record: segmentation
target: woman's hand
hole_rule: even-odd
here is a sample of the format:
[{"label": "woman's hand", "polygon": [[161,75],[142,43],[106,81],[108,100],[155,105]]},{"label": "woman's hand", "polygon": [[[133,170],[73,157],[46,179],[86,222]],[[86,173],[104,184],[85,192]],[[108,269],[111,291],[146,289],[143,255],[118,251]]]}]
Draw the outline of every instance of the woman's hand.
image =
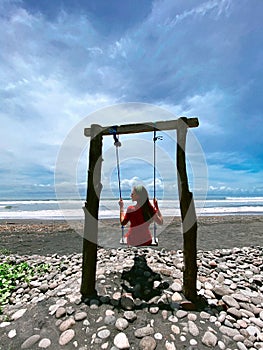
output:
[{"label": "woman's hand", "polygon": [[154,217],[154,221],[160,225],[164,224],[163,223],[163,218],[158,206],[158,203],[156,198],[154,198],[153,201],[154,206],[156,211],[156,213]]},{"label": "woman's hand", "polygon": [[157,199],[155,198],[153,198],[153,202],[154,206],[156,209],[157,211],[159,209]]},{"label": "woman's hand", "polygon": [[127,222],[125,219],[124,208],[124,204],[122,198],[120,198],[119,203],[118,201],[120,208],[120,222],[122,226],[124,226],[128,223]]},{"label": "woman's hand", "polygon": [[120,209],[122,212],[124,208],[124,204],[122,198],[120,198],[119,203],[118,201],[120,208]]}]

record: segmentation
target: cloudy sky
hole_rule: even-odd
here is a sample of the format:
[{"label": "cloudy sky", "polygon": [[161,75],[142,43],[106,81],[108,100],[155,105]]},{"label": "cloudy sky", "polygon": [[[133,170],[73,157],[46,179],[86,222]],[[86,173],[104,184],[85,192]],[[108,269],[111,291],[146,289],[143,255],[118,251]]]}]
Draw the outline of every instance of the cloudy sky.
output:
[{"label": "cloudy sky", "polygon": [[[259,0],[111,0],[53,0],[0,0],[0,118],[1,122],[0,135],[0,198],[23,198],[52,197],[54,193],[54,176],[56,172],[56,189],[75,181],[85,189],[87,145],[88,139],[83,136],[83,129],[93,123],[108,125],[175,119],[180,116],[197,117],[200,123],[199,127],[189,132],[188,161],[190,182],[196,192],[201,187],[208,188],[210,193],[263,195],[262,95],[263,29],[262,22],[263,2]],[[150,186],[152,181],[152,147],[151,136],[140,134],[122,138],[123,146],[120,150],[122,161],[122,183],[125,188],[137,179]],[[163,133],[163,141],[158,141],[158,185],[166,194],[176,186],[173,166],[175,133]],[[116,189],[115,150],[110,139],[105,137],[103,175],[104,187],[113,193]]]}]

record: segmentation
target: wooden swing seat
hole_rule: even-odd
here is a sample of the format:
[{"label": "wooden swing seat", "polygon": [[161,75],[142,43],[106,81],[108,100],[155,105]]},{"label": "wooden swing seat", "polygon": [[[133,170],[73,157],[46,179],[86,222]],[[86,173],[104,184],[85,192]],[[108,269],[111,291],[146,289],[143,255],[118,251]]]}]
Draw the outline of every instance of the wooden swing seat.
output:
[{"label": "wooden swing seat", "polygon": [[[158,238],[155,238],[155,240],[152,236],[152,240],[151,244],[146,246],[142,245],[138,246],[139,247],[147,247],[154,246],[158,246]],[[125,245],[127,245],[127,238],[125,237],[120,239],[120,244]]]}]

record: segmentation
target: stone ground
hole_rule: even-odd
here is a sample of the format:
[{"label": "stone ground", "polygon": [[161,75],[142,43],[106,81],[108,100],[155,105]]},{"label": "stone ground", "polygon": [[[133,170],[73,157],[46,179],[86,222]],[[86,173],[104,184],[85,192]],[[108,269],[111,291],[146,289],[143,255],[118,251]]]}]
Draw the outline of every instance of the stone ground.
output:
[{"label": "stone ground", "polygon": [[[263,348],[263,340],[262,233],[263,217],[241,217],[216,218],[212,217],[199,220],[198,257],[198,293],[206,302],[198,308],[186,300],[182,292],[183,268],[182,240],[179,220],[169,224],[159,237],[160,245],[156,248],[123,248],[99,249],[97,273],[97,289],[99,297],[82,303],[79,291],[81,280],[81,237],[67,227],[67,223],[1,223],[0,228],[1,252],[0,261],[26,261],[32,265],[44,262],[50,264],[50,272],[40,275],[27,284],[18,286],[0,318],[0,350],[35,349],[76,349],[80,350],[89,349],[168,349],[228,349],[251,350]],[[122,289],[122,271],[129,271],[134,264],[135,254],[144,255],[151,271],[160,275],[160,281],[154,281],[154,290],[161,283],[167,283],[152,300],[142,300]],[[146,274],[146,278],[152,277]]]}]

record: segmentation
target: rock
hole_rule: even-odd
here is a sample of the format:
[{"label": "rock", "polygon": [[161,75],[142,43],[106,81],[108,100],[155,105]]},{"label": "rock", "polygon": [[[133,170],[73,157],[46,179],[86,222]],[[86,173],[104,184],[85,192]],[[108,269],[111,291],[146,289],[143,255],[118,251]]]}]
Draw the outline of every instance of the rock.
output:
[{"label": "rock", "polygon": [[58,309],[57,309],[55,314],[56,318],[61,318],[65,316],[66,314],[66,309],[63,307],[58,307]]},{"label": "rock", "polygon": [[182,300],[182,296],[177,292],[174,292],[171,299],[172,299],[173,302],[177,302]]},{"label": "rock", "polygon": [[176,313],[176,317],[179,319],[181,319],[187,316],[187,312],[183,310],[178,310]]},{"label": "rock", "polygon": [[17,335],[17,333],[16,329],[13,329],[9,331],[8,334],[8,338],[12,339],[13,338]]},{"label": "rock", "polygon": [[227,311],[227,313],[237,319],[240,319],[242,316],[241,312],[237,309],[234,307],[230,307]]},{"label": "rock", "polygon": [[239,342],[237,342],[237,346],[239,350],[247,350],[247,347],[243,344],[245,343]]},{"label": "rock", "polygon": [[122,308],[125,310],[133,310],[135,307],[134,301],[131,298],[127,297],[122,297],[120,301],[121,303]]},{"label": "rock", "polygon": [[152,314],[157,314],[159,311],[159,307],[155,306],[157,307],[153,307],[153,306],[149,308],[149,312]]},{"label": "rock", "polygon": [[213,291],[214,294],[219,298],[223,297],[225,295],[231,294],[231,290],[225,286],[223,286],[217,285],[219,286],[215,286],[212,291]]},{"label": "rock", "polygon": [[180,328],[176,325],[172,325],[171,328],[172,332],[177,335],[181,334],[180,333]]},{"label": "rock", "polygon": [[154,336],[155,339],[158,340],[162,340],[163,339],[163,335],[160,333],[155,333]]},{"label": "rock", "polygon": [[107,315],[106,317],[105,315],[104,322],[106,325],[114,325],[116,321],[116,317],[113,315]]},{"label": "rock", "polygon": [[21,346],[21,349],[28,349],[30,348],[39,341],[40,337],[40,335],[32,335],[32,336],[25,340]]},{"label": "rock", "polygon": [[144,350],[154,350],[156,348],[157,344],[154,338],[150,337],[151,336],[147,336],[143,338],[142,338],[139,343],[139,349]]},{"label": "rock", "polygon": [[82,311],[83,312],[77,312],[74,316],[75,321],[81,321],[87,318],[87,316],[88,316],[86,312]]},{"label": "rock", "polygon": [[47,338],[42,338],[44,339],[41,339],[38,345],[39,348],[43,348],[44,349],[48,348],[51,344],[51,340]]},{"label": "rock", "polygon": [[237,309],[240,309],[240,306],[238,302],[230,295],[224,295],[222,298],[222,299],[229,307],[233,307]]},{"label": "rock", "polygon": [[141,338],[154,334],[154,329],[151,327],[148,326],[140,328],[136,330],[135,330],[134,334],[136,338]]},{"label": "rock", "polygon": [[62,333],[63,332],[70,328],[76,323],[74,319],[74,318],[71,317],[67,319],[60,324],[59,329]]},{"label": "rock", "polygon": [[207,346],[210,347],[214,348],[215,347],[217,343],[217,339],[216,335],[209,331],[207,331],[202,338],[202,343]]},{"label": "rock", "polygon": [[196,324],[192,321],[188,321],[188,325],[189,333],[195,337],[197,337],[199,334],[199,330]]},{"label": "rock", "polygon": [[118,333],[115,337],[114,340],[114,344],[117,348],[118,349],[129,349],[130,347],[129,341],[125,333],[121,332],[122,333]]},{"label": "rock", "polygon": [[49,285],[45,283],[46,284],[42,284],[39,286],[39,290],[43,293],[46,293],[49,289]]},{"label": "rock", "polygon": [[170,342],[167,340],[166,339],[165,346],[166,350],[176,350],[176,348],[174,342]]},{"label": "rock", "polygon": [[257,337],[260,333],[259,329],[257,327],[253,326],[248,326],[246,329],[246,330],[250,336],[252,336]]},{"label": "rock", "polygon": [[129,325],[128,321],[124,318],[118,318],[115,324],[115,327],[120,331],[122,331],[126,329]]},{"label": "rock", "polygon": [[136,320],[137,318],[137,316],[135,312],[133,311],[125,311],[124,314],[124,318],[125,318],[130,322],[132,322]]},{"label": "rock", "polygon": [[260,328],[262,328],[263,330],[263,321],[258,318],[252,316],[251,318],[250,316],[250,321]]},{"label": "rock", "polygon": [[10,322],[5,321],[5,322],[0,323],[0,328],[4,328],[10,325],[12,323]]},{"label": "rock", "polygon": [[208,312],[202,311],[200,313],[200,317],[203,319],[210,319],[210,315],[211,316]]},{"label": "rock", "polygon": [[75,337],[75,331],[71,329],[69,329],[67,330],[60,335],[59,339],[59,343],[62,347],[63,346],[67,344]]},{"label": "rock", "polygon": [[182,284],[178,282],[174,282],[170,287],[171,288],[173,292],[182,292]]},{"label": "rock", "polygon": [[227,335],[229,337],[233,338],[234,336],[239,334],[239,332],[237,330],[223,325],[223,327],[222,325],[219,329],[219,331],[225,335]]},{"label": "rock", "polygon": [[102,329],[104,330],[100,330],[97,334],[99,338],[104,340],[108,338],[109,338],[110,334],[111,334],[109,330],[107,329]]},{"label": "rock", "polygon": [[27,310],[28,309],[21,309],[15,312],[15,313],[11,315],[11,320],[15,321],[22,317],[25,313]]}]

